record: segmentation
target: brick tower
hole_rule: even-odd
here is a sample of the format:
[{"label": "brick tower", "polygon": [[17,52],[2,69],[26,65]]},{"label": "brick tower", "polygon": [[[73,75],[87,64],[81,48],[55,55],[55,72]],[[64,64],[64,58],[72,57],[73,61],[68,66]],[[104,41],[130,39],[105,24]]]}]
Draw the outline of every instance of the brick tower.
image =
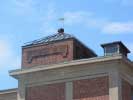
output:
[{"label": "brick tower", "polygon": [[49,36],[48,36],[38,40],[33,41],[28,43],[24,46],[22,48],[22,68],[35,67],[33,66],[48,64],[53,64],[63,62],[65,62],[78,59],[89,58],[98,56],[92,51],[92,50],[88,48],[82,43],[73,36],[69,34],[64,33],[64,28],[63,30],[62,28],[57,31],[59,32],[53,35]]}]

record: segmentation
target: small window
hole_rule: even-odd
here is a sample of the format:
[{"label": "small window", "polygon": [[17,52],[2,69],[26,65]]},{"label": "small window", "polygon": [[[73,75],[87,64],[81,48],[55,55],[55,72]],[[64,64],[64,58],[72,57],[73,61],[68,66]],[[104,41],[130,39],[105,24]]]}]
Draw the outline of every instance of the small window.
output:
[{"label": "small window", "polygon": [[105,48],[105,51],[106,55],[110,55],[115,54],[118,52],[118,48],[114,46],[113,47],[109,47]]}]

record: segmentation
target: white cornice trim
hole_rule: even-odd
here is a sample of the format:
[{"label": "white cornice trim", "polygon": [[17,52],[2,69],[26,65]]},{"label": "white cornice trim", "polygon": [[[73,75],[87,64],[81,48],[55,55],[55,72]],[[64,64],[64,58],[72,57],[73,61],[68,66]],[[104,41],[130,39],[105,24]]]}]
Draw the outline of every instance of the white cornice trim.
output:
[{"label": "white cornice trim", "polygon": [[4,94],[17,93],[17,89],[18,88],[14,89],[2,90],[0,91],[0,95]]},{"label": "white cornice trim", "polygon": [[9,74],[14,77],[17,78],[17,76],[29,73],[40,71],[44,71],[53,69],[64,68],[65,67],[78,65],[89,64],[102,62],[113,61],[123,59],[125,58],[121,55],[113,55],[115,56],[110,56],[96,57],[87,59],[75,60],[63,63],[56,64],[44,65],[34,67],[26,69],[20,69],[9,71]]}]

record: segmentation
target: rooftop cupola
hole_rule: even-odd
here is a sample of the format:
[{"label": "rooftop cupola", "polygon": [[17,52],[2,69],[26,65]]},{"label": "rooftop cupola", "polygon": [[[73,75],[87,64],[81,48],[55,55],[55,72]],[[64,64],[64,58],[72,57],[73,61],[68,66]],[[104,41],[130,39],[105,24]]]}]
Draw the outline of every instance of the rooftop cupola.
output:
[{"label": "rooftop cupola", "polygon": [[102,44],[101,46],[103,47],[104,51],[104,56],[109,56],[121,54],[125,56],[127,56],[128,53],[130,53],[129,49],[120,41],[114,41],[116,42]]}]

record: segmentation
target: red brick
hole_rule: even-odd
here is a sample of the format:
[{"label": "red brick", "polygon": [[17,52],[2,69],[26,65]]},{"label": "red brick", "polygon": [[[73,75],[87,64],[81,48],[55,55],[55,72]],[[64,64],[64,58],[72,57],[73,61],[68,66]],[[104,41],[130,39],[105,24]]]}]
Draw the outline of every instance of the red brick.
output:
[{"label": "red brick", "polygon": [[73,100],[109,100],[109,82],[108,77],[101,77],[97,78],[89,79],[78,80],[74,81],[73,84],[73,90],[74,88],[73,93]]},{"label": "red brick", "polygon": [[65,100],[65,83],[56,83],[58,84],[54,84],[39,86],[31,87],[27,88],[26,93],[26,100]]},{"label": "red brick", "polygon": [[[53,43],[47,45],[47,44],[36,46],[25,48],[23,48],[22,53],[22,67],[25,68],[31,67],[39,65],[42,65],[56,63],[63,62],[73,60],[73,41],[71,40],[67,40],[69,41],[65,41]],[[27,59],[28,59],[28,54],[26,53],[32,51],[37,50],[41,50],[47,48],[51,48],[52,50],[52,47],[57,47],[58,49],[61,45],[62,46],[64,45],[68,46],[67,54],[64,58],[64,56],[59,54],[44,56],[35,58],[36,59],[32,59],[32,62],[29,63]]]}]

